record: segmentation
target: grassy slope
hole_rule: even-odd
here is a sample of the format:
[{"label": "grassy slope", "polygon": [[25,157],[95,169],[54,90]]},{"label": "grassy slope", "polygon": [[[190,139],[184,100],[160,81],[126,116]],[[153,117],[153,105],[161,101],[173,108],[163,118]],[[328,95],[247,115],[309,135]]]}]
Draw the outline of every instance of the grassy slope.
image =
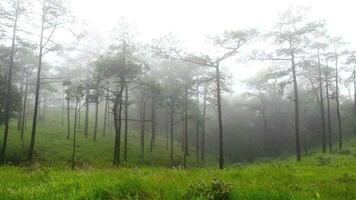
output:
[{"label": "grassy slope", "polygon": [[[0,166],[0,199],[183,199],[184,193],[186,198],[190,188],[210,184],[215,177],[233,186],[229,194],[229,198],[234,199],[328,199],[356,199],[356,147],[356,140],[349,141],[346,145],[347,150],[329,155],[315,154],[304,158],[302,162],[298,163],[294,161],[294,157],[286,160],[274,160],[267,162],[251,164],[244,164],[231,166],[224,170],[218,170],[214,167],[200,168],[193,168],[186,170],[162,167],[168,165],[168,153],[163,145],[164,141],[160,141],[156,150],[152,154],[147,151],[145,165],[139,165],[137,144],[138,138],[132,132],[130,138],[129,161],[124,167],[116,168],[111,166],[112,148],[112,136],[99,136],[97,142],[93,142],[80,136],[79,142],[78,166],[82,166],[75,171],[68,169],[68,163],[71,147],[71,142],[66,140],[61,126],[56,121],[49,120],[44,124],[40,124],[38,134],[36,160],[40,162],[31,168],[10,166]],[[28,143],[28,132],[23,147],[18,138],[17,131],[11,131],[8,155],[12,158],[22,159]],[[175,150],[178,154],[175,159],[177,163],[181,163],[181,155],[180,146],[177,142]],[[193,152],[189,162],[194,163],[194,154]]]}]

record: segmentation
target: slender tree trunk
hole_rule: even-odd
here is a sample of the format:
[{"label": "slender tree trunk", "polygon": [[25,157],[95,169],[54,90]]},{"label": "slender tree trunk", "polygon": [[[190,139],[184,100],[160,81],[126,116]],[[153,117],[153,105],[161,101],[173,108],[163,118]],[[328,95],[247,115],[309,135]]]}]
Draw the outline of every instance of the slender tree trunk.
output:
[{"label": "slender tree trunk", "polygon": [[118,115],[118,131],[117,129],[118,133],[118,138],[117,155],[117,165],[120,164],[120,160],[121,146],[121,135],[122,119],[122,98],[123,88],[125,87],[124,84],[122,84],[121,88],[122,86],[122,88],[120,92],[119,108]]},{"label": "slender tree trunk", "polygon": [[144,159],[144,143],[145,139],[144,141],[145,133],[145,111],[146,103],[144,99],[143,102],[143,103],[141,111],[141,138],[140,136],[141,142],[140,140],[141,146],[141,161],[145,160]]},{"label": "slender tree trunk", "polygon": [[173,98],[171,98],[170,113],[170,160],[173,161],[173,140],[174,124],[174,102]]},{"label": "slender tree trunk", "polygon": [[320,108],[321,122],[322,140],[322,149],[323,153],[326,153],[326,132],[325,121],[324,104],[322,84],[322,76],[320,60],[320,55],[319,48],[317,52],[318,58],[318,74],[319,84],[320,102]]},{"label": "slender tree trunk", "polygon": [[61,116],[61,125],[64,126],[64,119],[65,105],[65,97],[64,86],[62,89],[63,97],[62,101]]},{"label": "slender tree trunk", "polygon": [[116,157],[117,159],[118,149],[118,118],[117,114],[118,110],[119,99],[118,95],[115,95],[115,97],[114,104],[112,109],[113,111],[113,115],[115,131],[115,139],[114,150],[113,161],[113,165],[118,165],[117,161]]},{"label": "slender tree trunk", "polygon": [[356,134],[356,63],[353,70],[353,74],[354,90],[354,118],[353,122],[354,128],[354,134]]},{"label": "slender tree trunk", "polygon": [[196,162],[199,163],[199,161],[200,157],[199,159],[200,154],[199,150],[200,148],[199,131],[199,102],[200,104],[199,95],[199,84],[197,81],[196,89],[197,105],[195,116],[195,127],[196,131],[195,129],[196,135]]},{"label": "slender tree trunk", "polygon": [[[17,129],[20,130],[21,130],[21,126],[22,122],[21,123],[22,117],[22,112],[23,112],[22,108],[18,111],[17,120]],[[24,97],[24,95],[23,97],[24,83],[24,78],[25,80],[24,74],[22,74],[20,87],[21,103],[22,105]]]},{"label": "slender tree trunk", "polygon": [[84,127],[84,135],[86,139],[88,137],[88,133],[89,117],[89,91],[87,88],[86,92],[85,105],[85,112]]},{"label": "slender tree trunk", "polygon": [[217,98],[218,115],[219,133],[219,169],[223,169],[224,167],[224,152],[223,129],[222,117],[221,100],[221,93],[220,76],[220,72],[219,61],[217,61],[216,64],[216,80]]},{"label": "slender tree trunk", "polygon": [[294,52],[292,52],[291,56],[293,81],[294,92],[294,96],[295,114],[295,127],[296,145],[296,155],[297,161],[301,161],[301,154],[300,135],[300,131],[299,112],[299,102],[298,87],[296,73],[296,67],[295,63]]},{"label": "slender tree trunk", "polygon": [[188,147],[188,92],[187,88],[185,88],[185,92],[184,109],[184,161],[183,165],[185,169],[187,166]]},{"label": "slender tree trunk", "polygon": [[129,107],[128,102],[128,84],[125,88],[125,106],[124,110],[125,110],[124,116],[125,114],[125,119],[124,123],[125,127],[124,132],[124,160],[127,161],[128,147],[128,105]]},{"label": "slender tree trunk", "polygon": [[327,74],[325,78],[326,88],[326,92],[327,108],[327,115],[328,131],[329,148],[329,151],[331,154],[332,150],[332,139],[331,122],[330,105],[329,89],[328,76]]},{"label": "slender tree trunk", "polygon": [[24,134],[25,123],[26,119],[26,115],[27,109],[26,107],[27,103],[28,87],[28,72],[26,75],[25,92],[23,106],[22,112],[21,129],[21,134],[20,139],[23,140]]},{"label": "slender tree trunk", "polygon": [[152,153],[155,144],[156,134],[156,118],[155,97],[153,93],[151,101],[151,137],[150,150]]},{"label": "slender tree trunk", "polygon": [[69,141],[70,137],[70,100],[68,96],[67,98],[67,138]]},{"label": "slender tree trunk", "polygon": [[106,134],[107,123],[107,119],[108,113],[107,115],[108,111],[108,102],[109,96],[108,91],[105,99],[104,117],[103,128],[103,136],[107,135]]},{"label": "slender tree trunk", "polygon": [[72,158],[72,163],[71,167],[73,171],[75,167],[75,161],[76,145],[76,136],[77,116],[78,110],[77,112],[78,108],[78,101],[76,101],[75,109],[74,120],[74,124],[73,139],[73,143]]},{"label": "slender tree trunk", "polygon": [[205,132],[206,112],[207,96],[208,89],[206,83],[204,87],[203,105],[203,111],[202,128],[202,144],[201,149],[202,147],[201,154],[202,162],[204,165],[205,161]]},{"label": "slender tree trunk", "polygon": [[93,140],[96,141],[97,131],[98,118],[99,102],[99,98],[97,95],[95,105],[95,114],[94,129],[93,136]]},{"label": "slender tree trunk", "polygon": [[168,139],[169,125],[169,121],[168,120],[170,116],[169,115],[168,113],[167,119],[165,125],[165,134],[166,146],[166,150],[170,149],[169,148],[169,144],[168,140],[170,139]]},{"label": "slender tree trunk", "polygon": [[14,22],[13,28],[12,41],[11,50],[10,63],[8,73],[7,83],[6,88],[5,109],[4,118],[5,116],[5,121],[4,126],[5,124],[4,132],[2,150],[0,156],[0,163],[3,163],[5,159],[5,153],[7,145],[8,134],[9,130],[10,112],[10,108],[12,93],[12,73],[14,60],[15,52],[15,44],[17,29],[17,24],[18,16],[19,12],[20,0],[17,0],[17,6],[16,6]]},{"label": "slender tree trunk", "polygon": [[338,58],[336,55],[336,64],[335,68],[336,78],[336,100],[337,116],[338,123],[339,137],[339,149],[342,149],[343,141],[342,126],[340,110],[339,95],[339,83],[338,78],[339,80],[338,73]]},{"label": "slender tree trunk", "polygon": [[34,149],[36,132],[37,124],[38,109],[39,103],[40,86],[41,74],[42,65],[43,53],[43,41],[44,37],[43,35],[44,31],[45,15],[45,9],[43,4],[42,7],[42,18],[41,31],[40,38],[39,53],[38,60],[39,58],[38,64],[37,75],[36,84],[34,108],[31,136],[30,146],[28,155],[28,159],[29,163],[32,163]]}]

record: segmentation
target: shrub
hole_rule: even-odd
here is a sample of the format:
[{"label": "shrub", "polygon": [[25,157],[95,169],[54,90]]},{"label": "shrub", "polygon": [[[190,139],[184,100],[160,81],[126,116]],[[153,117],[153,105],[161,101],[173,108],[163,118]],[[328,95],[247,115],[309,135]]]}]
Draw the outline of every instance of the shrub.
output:
[{"label": "shrub", "polygon": [[213,178],[212,180],[208,181],[203,181],[196,183],[195,183],[189,187],[187,191],[183,194],[183,199],[186,200],[200,199],[215,200],[224,200],[229,199],[230,194],[232,189],[232,184],[228,182],[221,180],[217,178]]},{"label": "shrub", "polygon": [[320,166],[322,166],[329,165],[331,162],[331,157],[327,156],[326,156],[321,155],[317,157],[318,162]]},{"label": "shrub", "polygon": [[352,174],[344,173],[344,174],[338,177],[337,180],[338,182],[350,184],[356,183],[354,182],[356,181]]}]

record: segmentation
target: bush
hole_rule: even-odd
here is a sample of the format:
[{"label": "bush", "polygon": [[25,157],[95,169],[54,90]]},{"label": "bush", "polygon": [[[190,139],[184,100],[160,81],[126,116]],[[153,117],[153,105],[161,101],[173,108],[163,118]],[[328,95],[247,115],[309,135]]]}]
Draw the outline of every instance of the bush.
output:
[{"label": "bush", "polygon": [[355,183],[356,180],[355,179],[352,174],[345,173],[336,179],[338,180],[336,181],[343,183],[351,184]]},{"label": "bush", "polygon": [[317,157],[318,162],[320,166],[322,166],[329,165],[331,162],[331,157],[327,156],[326,156],[321,155]]},{"label": "bush", "polygon": [[228,182],[221,180],[217,178],[213,178],[212,180],[208,181],[203,181],[196,183],[195,183],[189,187],[187,191],[184,193],[183,198],[185,200],[207,199],[208,200],[224,200],[229,199],[230,194],[232,189],[232,184]]}]

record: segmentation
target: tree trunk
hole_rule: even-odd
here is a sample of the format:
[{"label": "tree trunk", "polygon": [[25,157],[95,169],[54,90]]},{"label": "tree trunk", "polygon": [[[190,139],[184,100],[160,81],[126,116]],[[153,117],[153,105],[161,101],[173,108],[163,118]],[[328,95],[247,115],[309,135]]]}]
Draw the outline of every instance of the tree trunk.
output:
[{"label": "tree trunk", "polygon": [[202,139],[201,154],[202,162],[204,165],[205,161],[205,132],[206,112],[207,96],[208,88],[206,84],[205,85],[204,89],[203,104],[203,111],[202,128]]},{"label": "tree trunk", "polygon": [[98,118],[99,102],[99,98],[97,95],[95,105],[95,114],[94,129],[93,136],[93,140],[96,141],[97,131]]},{"label": "tree trunk", "polygon": [[87,88],[86,92],[85,105],[85,112],[84,127],[84,135],[86,139],[88,136],[88,132],[89,116],[89,91]]},{"label": "tree trunk", "polygon": [[128,84],[125,88],[125,114],[124,112],[125,117],[124,126],[125,124],[124,135],[124,160],[127,161],[128,147]]},{"label": "tree trunk", "polygon": [[216,80],[217,98],[218,115],[219,133],[219,169],[223,169],[224,167],[224,154],[223,129],[222,118],[221,99],[221,91],[220,78],[220,74],[219,69],[220,71],[219,62],[218,60],[216,63]]},{"label": "tree trunk", "polygon": [[339,80],[338,73],[338,58],[336,55],[336,64],[335,68],[336,84],[336,100],[337,116],[338,123],[339,137],[339,149],[342,149],[343,141],[342,141],[343,139],[341,119],[340,109],[339,96],[339,87],[338,78]]},{"label": "tree trunk", "polygon": [[292,52],[291,56],[293,81],[294,92],[294,96],[295,114],[295,127],[296,145],[296,155],[297,161],[301,161],[301,154],[300,135],[300,131],[299,112],[299,104],[298,87],[296,73],[296,67],[294,57],[294,52]]},{"label": "tree trunk", "polygon": [[187,166],[188,147],[188,92],[187,88],[185,88],[185,92],[184,109],[184,161],[183,165],[185,169]]},{"label": "tree trunk", "polygon": [[73,138],[73,143],[72,158],[72,163],[71,167],[73,171],[75,167],[75,161],[76,145],[76,131],[77,121],[78,105],[78,101],[76,101],[75,110],[74,119],[74,123]]},{"label": "tree trunk", "polygon": [[67,138],[69,141],[70,137],[70,100],[68,96],[67,98]]},{"label": "tree trunk", "polygon": [[320,60],[320,55],[319,48],[317,52],[318,58],[318,74],[319,84],[320,102],[320,109],[321,121],[322,139],[322,149],[323,153],[326,153],[326,132],[325,121],[324,104],[323,94],[322,83],[322,76]]},{"label": "tree trunk", "polygon": [[354,127],[354,134],[356,134],[356,63],[353,70],[353,74],[354,90],[354,119],[353,123]]},{"label": "tree trunk", "polygon": [[155,144],[156,134],[156,117],[155,98],[154,94],[152,94],[151,105],[151,137],[150,150],[152,153]]},{"label": "tree trunk", "polygon": [[196,89],[197,105],[195,116],[195,127],[196,131],[195,129],[196,135],[196,162],[199,163],[199,157],[200,153],[199,151],[200,147],[199,143],[200,145],[199,134],[199,102],[200,104],[199,99],[199,84],[197,81]]},{"label": "tree trunk", "polygon": [[327,115],[328,131],[329,148],[329,151],[331,154],[332,150],[332,137],[331,126],[331,122],[330,105],[329,89],[328,76],[327,74],[325,78],[326,88],[326,92],[327,108]]},{"label": "tree trunk", "polygon": [[45,19],[44,6],[43,4],[42,13],[42,17],[41,32],[40,37],[39,54],[38,59],[39,59],[38,63],[37,76],[36,83],[35,98],[34,109],[32,127],[31,136],[30,149],[29,147],[28,160],[31,164],[32,162],[34,149],[36,132],[37,124],[38,109],[39,103],[40,86],[41,74],[42,65],[43,51],[43,41],[44,37],[43,35],[45,26],[44,28]]},{"label": "tree trunk", "polygon": [[25,90],[25,94],[24,99],[22,112],[21,129],[21,134],[20,139],[23,140],[25,124],[26,119],[26,115],[27,107],[26,109],[27,104],[28,88],[28,78],[29,74],[27,72],[26,77]]},{"label": "tree trunk", "polygon": [[108,102],[109,96],[108,91],[105,99],[104,117],[103,128],[103,136],[107,135],[106,134],[107,120],[108,113],[107,115],[108,111]]},{"label": "tree trunk", "polygon": [[[23,113],[22,107],[19,112],[18,110],[17,121],[17,129],[20,130],[21,130],[21,126],[22,122],[21,123],[22,117],[22,111]],[[24,81],[24,74],[22,74],[20,88],[21,104],[23,103],[23,98],[25,97],[23,97]]]},{"label": "tree trunk", "polygon": [[17,28],[18,13],[19,13],[20,0],[17,0],[17,6],[16,6],[14,22],[13,28],[12,41],[11,50],[10,63],[8,73],[7,83],[6,88],[5,109],[4,117],[5,117],[5,124],[3,140],[2,150],[0,156],[0,162],[3,163],[5,158],[5,154],[9,129],[10,113],[10,107],[12,92],[12,73],[14,61],[15,51],[15,44]]},{"label": "tree trunk", "polygon": [[124,84],[122,84],[121,88],[122,86],[122,88],[120,92],[119,108],[118,115],[118,131],[117,129],[118,133],[118,138],[117,155],[117,165],[120,164],[120,160],[121,146],[121,135],[122,119],[122,98],[123,88],[125,87]]},{"label": "tree trunk", "polygon": [[173,140],[174,124],[174,102],[173,98],[171,98],[170,113],[170,160],[173,161]]},{"label": "tree trunk", "polygon": [[143,101],[141,111],[141,135],[140,139],[141,149],[141,161],[145,160],[144,159],[144,144],[145,128],[145,111],[146,103],[144,99]]},{"label": "tree trunk", "polygon": [[118,166],[120,161],[120,152],[121,134],[121,120],[122,102],[122,95],[124,87],[125,87],[123,83],[121,83],[120,89],[119,93],[115,95],[114,105],[112,109],[113,109],[114,124],[115,132],[115,143],[114,150],[113,165],[114,165]]}]

